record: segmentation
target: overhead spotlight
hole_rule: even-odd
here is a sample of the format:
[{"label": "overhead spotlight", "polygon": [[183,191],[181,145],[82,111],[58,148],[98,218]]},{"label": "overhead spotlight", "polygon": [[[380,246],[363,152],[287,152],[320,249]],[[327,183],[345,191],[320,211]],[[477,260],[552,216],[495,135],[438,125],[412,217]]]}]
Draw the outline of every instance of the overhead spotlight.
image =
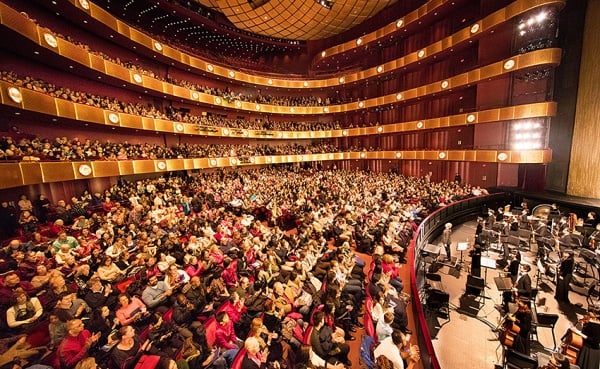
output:
[{"label": "overhead spotlight", "polygon": [[315,0],[316,3],[328,9],[331,9],[334,3],[334,0]]}]

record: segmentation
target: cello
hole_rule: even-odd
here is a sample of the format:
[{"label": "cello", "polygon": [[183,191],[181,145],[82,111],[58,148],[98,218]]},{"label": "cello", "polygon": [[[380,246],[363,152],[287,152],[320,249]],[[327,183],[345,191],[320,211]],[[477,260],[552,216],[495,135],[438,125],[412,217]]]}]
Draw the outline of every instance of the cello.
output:
[{"label": "cello", "polygon": [[[562,338],[561,353],[568,359],[571,364],[576,364],[579,353],[584,343],[584,339],[580,330],[575,327],[569,327],[565,333]],[[591,317],[590,315],[587,315],[578,321],[578,327],[590,321]]]},{"label": "cello", "polygon": [[500,335],[499,340],[502,344],[508,348],[511,348],[514,344],[515,338],[519,333],[521,329],[515,322],[515,317],[508,313],[503,324],[503,329]]}]

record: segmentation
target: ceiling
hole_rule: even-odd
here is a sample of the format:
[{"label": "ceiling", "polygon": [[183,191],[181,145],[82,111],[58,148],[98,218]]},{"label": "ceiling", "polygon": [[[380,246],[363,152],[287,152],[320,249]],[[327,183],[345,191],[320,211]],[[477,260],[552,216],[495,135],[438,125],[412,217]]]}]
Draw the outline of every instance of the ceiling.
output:
[{"label": "ceiling", "polygon": [[[330,10],[313,0],[260,0],[259,3],[265,3],[254,10],[249,0],[194,0],[200,4],[224,15],[237,28],[245,31],[270,37],[292,40],[318,40],[334,36],[362,23],[368,19],[373,17],[385,8],[399,1],[397,0],[334,0]],[[258,0],[251,0],[256,4]]]}]

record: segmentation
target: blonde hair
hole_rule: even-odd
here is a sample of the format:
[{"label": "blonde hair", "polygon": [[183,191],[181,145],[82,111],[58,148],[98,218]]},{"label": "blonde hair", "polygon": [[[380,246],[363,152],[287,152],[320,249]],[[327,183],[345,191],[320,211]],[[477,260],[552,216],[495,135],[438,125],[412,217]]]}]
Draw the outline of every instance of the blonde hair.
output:
[{"label": "blonde hair", "polygon": [[75,369],[92,369],[97,367],[97,364],[94,357],[88,357],[79,362],[76,366]]}]

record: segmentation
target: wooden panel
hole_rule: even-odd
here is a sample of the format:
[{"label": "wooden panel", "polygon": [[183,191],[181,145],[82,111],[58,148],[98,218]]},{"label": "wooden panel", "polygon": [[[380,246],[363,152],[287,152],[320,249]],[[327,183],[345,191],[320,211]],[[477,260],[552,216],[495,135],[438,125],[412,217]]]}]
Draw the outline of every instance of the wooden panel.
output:
[{"label": "wooden panel", "polygon": [[22,163],[14,165],[18,167],[20,164],[20,169],[23,180],[23,185],[43,183],[43,177],[41,168],[40,164],[36,163]]},{"label": "wooden panel", "polygon": [[58,162],[54,163],[50,162],[51,163],[45,163],[41,166],[44,182],[54,182],[67,181],[74,180],[76,177],[74,172],[72,163],[68,162]]},{"label": "wooden panel", "polygon": [[77,115],[77,119],[88,122],[105,124],[104,113],[103,109],[94,108],[94,107],[81,104],[73,104],[75,108],[75,111]]},{"label": "wooden panel", "polygon": [[153,128],[157,131],[166,132],[175,132],[172,121],[163,120],[157,119],[154,120],[155,128]]},{"label": "wooden panel", "polygon": [[133,163],[136,161],[119,161],[118,164],[120,175],[128,175],[135,174],[134,167]]},{"label": "wooden panel", "polygon": [[105,61],[105,63],[106,73],[111,76],[114,77],[118,78],[124,81],[128,81],[130,78],[130,70],[120,65],[113,63],[109,61]]},{"label": "wooden panel", "polygon": [[41,41],[38,35],[38,29],[37,25],[19,12],[14,9],[3,3],[0,3],[0,20],[3,25],[38,43]]},{"label": "wooden panel", "polygon": [[105,73],[105,60],[99,56],[98,56],[94,54],[88,53],[89,61],[88,65],[93,69],[102,73]]},{"label": "wooden panel", "polygon": [[166,166],[167,164],[166,170],[171,171],[178,171],[182,170],[187,169],[185,165],[184,160],[180,159],[176,159],[178,160],[166,160]]},{"label": "wooden panel", "polygon": [[90,61],[88,53],[86,50],[73,44],[69,42],[59,38],[58,41],[59,54],[80,64],[85,66],[89,66]]},{"label": "wooden panel", "polygon": [[493,162],[497,161],[496,155],[496,151],[477,151],[476,154],[476,158],[478,162]]},{"label": "wooden panel", "polygon": [[119,168],[119,162],[99,161],[92,162],[93,172],[97,177],[119,176],[121,174]]},{"label": "wooden panel", "polygon": [[73,119],[77,119],[77,113],[75,110],[75,104],[69,101],[61,99],[53,99],[56,104],[56,110],[59,117],[64,118]]},{"label": "wooden panel", "polygon": [[16,187],[24,185],[23,177],[21,171],[21,166],[13,164],[0,163],[0,170],[2,174],[0,177],[0,188],[7,188]]},{"label": "wooden panel", "polygon": [[133,168],[135,173],[151,173],[156,171],[155,162],[152,160],[137,160],[133,162]]},{"label": "wooden panel", "polygon": [[142,75],[143,81],[142,83],[144,87],[157,91],[164,92],[163,89],[163,83],[160,81],[154,78],[149,77],[145,75]]},{"label": "wooden panel", "polygon": [[23,108],[29,110],[40,112],[51,115],[57,115],[56,106],[54,102],[54,98],[48,95],[40,93],[24,88],[20,90],[23,98]]},{"label": "wooden panel", "polygon": [[120,119],[120,126],[125,127],[139,129],[144,129],[143,120],[144,119],[140,116],[133,115],[121,113],[120,115],[119,113]]}]

